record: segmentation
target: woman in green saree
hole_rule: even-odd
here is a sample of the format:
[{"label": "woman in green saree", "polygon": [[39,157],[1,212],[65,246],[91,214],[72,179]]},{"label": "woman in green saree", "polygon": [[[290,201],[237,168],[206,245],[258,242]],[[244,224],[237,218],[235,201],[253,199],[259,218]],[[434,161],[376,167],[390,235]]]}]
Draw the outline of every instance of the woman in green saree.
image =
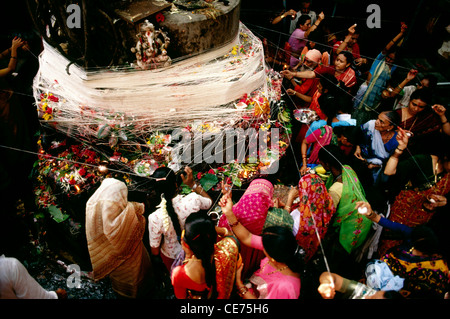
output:
[{"label": "woman in green saree", "polygon": [[356,210],[355,203],[359,201],[367,202],[365,196],[365,192],[354,170],[349,166],[344,164],[342,152],[336,145],[326,145],[319,152],[319,160],[322,166],[331,173],[325,184],[327,189],[333,200],[336,211],[332,219],[330,227],[324,239],[324,245],[326,256],[330,265],[336,272],[339,268],[339,273],[345,273],[350,270],[349,263],[355,263],[356,255],[358,250],[365,241],[371,229],[372,221],[363,218]]}]

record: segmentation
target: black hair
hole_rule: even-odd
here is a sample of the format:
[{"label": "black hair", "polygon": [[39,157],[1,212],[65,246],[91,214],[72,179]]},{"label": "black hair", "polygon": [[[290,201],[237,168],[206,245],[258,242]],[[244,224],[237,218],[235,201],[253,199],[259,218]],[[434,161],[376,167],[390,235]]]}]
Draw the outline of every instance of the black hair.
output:
[{"label": "black hair", "polygon": [[298,28],[301,26],[299,25],[303,25],[309,20],[311,20],[311,17],[308,15],[301,15],[298,20],[297,23],[296,28]]},{"label": "black hair", "polygon": [[438,79],[435,75],[431,74],[428,74],[424,76],[423,79],[427,79],[429,82],[429,89],[435,89],[437,85],[438,81]]},{"label": "black hair", "polygon": [[337,116],[337,105],[335,96],[332,94],[323,94],[318,98],[318,103],[322,112],[327,116],[327,125],[331,126],[332,124],[333,119]]},{"label": "black hair", "polygon": [[322,84],[323,90],[327,90],[327,93],[333,94],[335,95],[338,89],[338,81],[334,75],[334,74],[327,73],[322,75],[321,75],[319,79],[321,86]]},{"label": "black hair", "polygon": [[352,64],[354,59],[353,54],[347,51],[343,51],[338,54],[338,55],[340,54],[344,55],[347,61],[347,64]]},{"label": "black hair", "polygon": [[197,258],[201,260],[202,265],[205,271],[205,279],[206,283],[212,290],[212,298],[217,297],[216,280],[216,272],[214,256],[214,246],[216,242],[217,234],[214,223],[207,215],[200,213],[192,213],[186,218],[184,240]]},{"label": "black hair", "polygon": [[304,252],[303,248],[299,246],[294,235],[293,236],[292,230],[286,227],[276,226],[272,226],[264,229],[261,235],[263,243],[263,247],[270,257],[274,259],[278,262],[285,263],[293,272],[300,273],[304,270]]},{"label": "black hair", "polygon": [[152,176],[155,181],[155,187],[156,191],[159,196],[163,195],[167,203],[166,208],[175,230],[178,237],[181,237],[181,228],[178,216],[173,207],[172,200],[176,195],[178,189],[179,183],[177,183],[177,176],[173,170],[169,168],[165,167],[161,167],[156,169]]},{"label": "black hair", "polygon": [[400,123],[400,121],[401,119],[399,114],[395,111],[391,111],[393,110],[389,111],[386,111],[382,112],[389,120],[390,124],[394,125],[394,129],[397,129],[397,127]]},{"label": "black hair", "polygon": [[319,150],[318,155],[320,161],[327,164],[331,167],[333,167],[337,169],[342,169],[342,163],[345,163],[345,157],[342,150],[336,145],[332,144],[331,144],[324,146]]},{"label": "black hair", "polygon": [[426,103],[428,104],[426,105],[430,105],[432,101],[432,91],[428,88],[420,88],[422,89],[418,89],[413,92],[410,97],[410,101],[417,99],[419,99]]},{"label": "black hair", "polygon": [[353,112],[353,104],[352,100],[353,98],[349,93],[345,92],[340,91],[342,92],[337,92],[337,97],[336,95],[337,101],[337,110],[343,112],[341,113],[350,114]]},{"label": "black hair", "polygon": [[439,253],[439,241],[436,235],[433,230],[429,227],[424,225],[420,225],[415,227],[414,227],[411,233],[411,245],[417,250],[427,255],[431,255]]},{"label": "black hair", "polygon": [[360,144],[362,141],[362,131],[360,127],[361,126],[337,126],[333,128],[333,130],[334,134],[338,137],[343,136],[347,138],[348,142],[355,146]]}]

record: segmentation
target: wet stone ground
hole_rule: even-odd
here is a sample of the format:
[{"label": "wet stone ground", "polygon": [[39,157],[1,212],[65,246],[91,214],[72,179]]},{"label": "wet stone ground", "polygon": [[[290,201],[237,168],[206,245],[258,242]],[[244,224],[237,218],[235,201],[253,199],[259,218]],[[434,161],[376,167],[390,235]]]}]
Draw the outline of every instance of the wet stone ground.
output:
[{"label": "wet stone ground", "polygon": [[[60,288],[66,290],[68,299],[120,299],[121,297],[115,293],[108,278],[97,281],[93,281],[91,273],[92,269],[85,245],[79,240],[78,233],[72,229],[65,228],[60,224],[57,226],[59,230],[66,234],[66,237],[49,229],[42,233],[42,225],[30,225],[30,221],[27,219],[28,238],[18,251],[14,256],[22,262],[30,274],[44,289],[51,291],[55,291]],[[154,287],[149,295],[142,298],[147,299],[174,299],[173,292],[168,275],[159,277],[159,282],[155,283]],[[70,265],[77,265],[80,272],[79,281],[75,281],[74,271],[70,269]],[[23,214],[23,205],[18,205],[19,216]],[[69,228],[73,228],[74,223],[67,223]],[[79,287],[76,287],[76,283],[79,283]]]}]

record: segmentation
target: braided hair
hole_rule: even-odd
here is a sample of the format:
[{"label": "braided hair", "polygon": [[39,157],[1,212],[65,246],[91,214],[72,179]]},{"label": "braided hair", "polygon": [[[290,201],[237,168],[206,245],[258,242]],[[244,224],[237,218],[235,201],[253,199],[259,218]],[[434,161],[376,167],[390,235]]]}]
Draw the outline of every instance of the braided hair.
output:
[{"label": "braided hair", "polygon": [[216,283],[216,271],[214,257],[214,246],[216,242],[217,234],[213,221],[207,216],[201,213],[192,213],[187,218],[185,224],[185,231],[184,240],[197,258],[201,259],[202,265],[205,271],[205,279],[206,283],[212,290],[212,298],[216,298],[217,294]]},{"label": "braided hair", "polygon": [[177,194],[178,186],[177,177],[173,170],[169,168],[165,167],[161,167],[156,169],[152,176],[155,180],[155,189],[160,196],[164,196],[166,200],[166,208],[169,216],[172,222],[174,228],[179,239],[181,236],[181,228],[178,216],[173,207],[172,200]]}]

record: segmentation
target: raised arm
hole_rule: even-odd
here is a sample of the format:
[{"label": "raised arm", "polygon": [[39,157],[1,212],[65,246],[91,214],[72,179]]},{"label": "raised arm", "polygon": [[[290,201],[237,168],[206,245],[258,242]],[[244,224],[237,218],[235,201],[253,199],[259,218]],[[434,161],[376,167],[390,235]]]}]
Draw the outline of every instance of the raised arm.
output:
[{"label": "raised arm", "polygon": [[395,88],[393,90],[390,94],[391,99],[392,98],[398,95],[408,83],[414,79],[415,79],[416,75],[417,75],[418,71],[414,69],[411,69],[408,73],[404,80]]},{"label": "raised arm", "polygon": [[446,116],[446,109],[443,105],[439,105],[437,104],[432,106],[433,111],[440,117],[441,122],[442,126],[442,130],[446,135],[450,135],[450,124]]},{"label": "raised arm", "polygon": [[274,25],[279,23],[281,21],[287,16],[292,15],[290,16],[294,16],[298,13],[295,10],[291,9],[288,11],[287,11],[280,15],[276,17],[272,20],[272,24]]},{"label": "raised arm", "polygon": [[317,21],[313,24],[310,27],[305,33],[305,37],[307,38],[311,32],[312,32],[317,29],[317,28],[321,22],[325,17],[323,12],[321,12],[318,17]]},{"label": "raised arm", "polygon": [[406,149],[408,144],[408,140],[409,138],[407,134],[408,132],[400,128],[398,128],[399,131],[396,137],[397,141],[398,141],[398,145],[394,152],[389,158],[387,162],[385,167],[384,174],[389,176],[394,175],[396,174],[399,158]]},{"label": "raised arm", "polygon": [[228,222],[234,233],[240,242],[247,246],[251,247],[251,243],[252,233],[245,228],[238,220],[234,214],[232,210],[233,204],[231,196],[231,192],[222,196],[220,200],[219,204],[222,209],[223,214],[226,216]]},{"label": "raised arm", "polygon": [[22,47],[25,43],[21,38],[15,37],[12,41],[12,45],[10,49],[11,54],[10,55],[10,60],[8,66],[5,68],[0,70],[0,77],[2,77],[6,76],[10,74],[15,70],[17,63],[17,52],[18,48]]},{"label": "raised arm", "polygon": [[356,24],[354,24],[348,29],[348,33],[344,40],[339,46],[336,50],[336,56],[346,49],[348,44],[351,40],[351,39],[355,32]]},{"label": "raised arm", "polygon": [[407,29],[407,25],[403,23],[401,25],[401,29],[400,33],[395,36],[386,46],[383,50],[383,54],[385,54],[391,50],[392,46],[397,45],[398,45],[398,42],[403,38],[405,34]]}]

